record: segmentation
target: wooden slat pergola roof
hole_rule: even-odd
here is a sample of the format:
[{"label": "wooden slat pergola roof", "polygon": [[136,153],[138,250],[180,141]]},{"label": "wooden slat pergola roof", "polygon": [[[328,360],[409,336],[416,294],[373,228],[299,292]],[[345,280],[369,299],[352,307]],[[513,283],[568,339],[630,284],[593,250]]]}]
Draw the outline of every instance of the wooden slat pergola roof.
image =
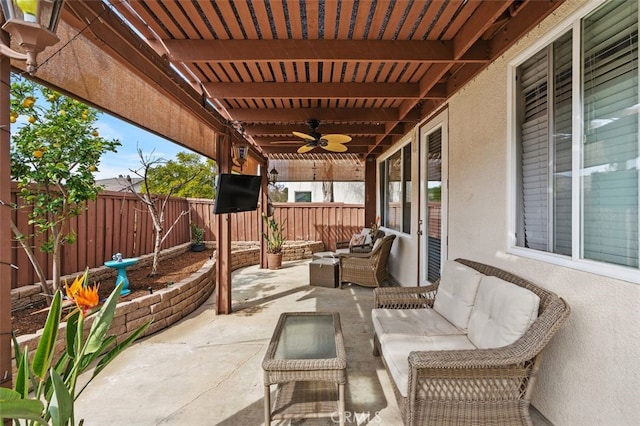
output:
[{"label": "wooden slat pergola roof", "polygon": [[[319,133],[342,133],[352,136],[348,152],[357,155],[360,161],[377,156],[414,127],[417,122],[439,108],[443,102],[557,7],[562,1],[506,0],[481,1],[467,0],[396,1],[386,0],[236,0],[204,1],[150,0],[104,1],[115,19],[122,20],[164,61],[231,126],[251,144],[256,154],[269,159],[295,152],[302,143],[292,132],[310,132],[306,122],[311,119],[320,120]],[[105,5],[89,0],[66,1],[64,18],[73,26],[94,22]],[[87,28],[117,52],[117,38],[104,39],[104,30],[94,30],[96,23]],[[326,153],[318,147],[312,153]],[[123,47],[132,43],[123,39]]]}]

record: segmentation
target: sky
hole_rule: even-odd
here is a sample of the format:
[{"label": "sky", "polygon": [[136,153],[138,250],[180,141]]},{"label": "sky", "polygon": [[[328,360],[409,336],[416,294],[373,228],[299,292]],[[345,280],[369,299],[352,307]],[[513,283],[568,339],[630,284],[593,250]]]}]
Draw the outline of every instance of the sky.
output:
[{"label": "sky", "polygon": [[96,124],[101,137],[108,139],[118,139],[122,144],[118,149],[117,153],[107,153],[101,158],[96,175],[96,179],[103,179],[116,177],[120,175],[132,175],[131,170],[139,169],[141,165],[137,150],[138,146],[146,156],[151,155],[155,158],[162,158],[166,160],[174,159],[177,153],[182,151],[193,152],[181,146],[105,113],[101,113]]}]

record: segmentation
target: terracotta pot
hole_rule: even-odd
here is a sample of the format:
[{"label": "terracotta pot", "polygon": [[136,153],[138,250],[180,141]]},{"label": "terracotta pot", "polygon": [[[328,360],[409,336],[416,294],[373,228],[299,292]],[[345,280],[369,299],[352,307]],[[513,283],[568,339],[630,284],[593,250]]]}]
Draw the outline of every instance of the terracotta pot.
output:
[{"label": "terracotta pot", "polygon": [[282,253],[268,253],[267,256],[267,260],[268,268],[273,270],[278,269],[282,266]]}]

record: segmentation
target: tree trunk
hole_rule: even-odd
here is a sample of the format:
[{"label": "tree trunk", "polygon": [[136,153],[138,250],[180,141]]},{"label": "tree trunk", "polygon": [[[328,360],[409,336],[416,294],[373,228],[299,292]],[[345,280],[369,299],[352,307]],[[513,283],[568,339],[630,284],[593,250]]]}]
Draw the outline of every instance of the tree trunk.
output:
[{"label": "tree trunk", "polygon": [[32,249],[26,242],[24,234],[23,235],[12,220],[10,224],[12,230],[17,240],[27,255],[37,275],[40,280],[40,284],[42,291],[47,297],[45,297],[46,302],[47,306],[50,306],[53,294],[47,283],[46,277],[34,254]]},{"label": "tree trunk", "polygon": [[[53,278],[53,291],[61,290],[60,282],[61,280],[60,275],[61,277],[61,253],[60,255],[61,245],[56,243],[53,248],[52,270]],[[55,236],[56,240],[58,239],[58,236]]]},{"label": "tree trunk", "polygon": [[331,181],[323,181],[322,184],[323,198],[323,202],[334,202],[333,182]]},{"label": "tree trunk", "polygon": [[151,271],[149,275],[150,277],[156,275],[157,271],[159,255],[161,250],[162,238],[162,231],[157,229],[156,228],[156,232],[154,246],[154,253]]}]

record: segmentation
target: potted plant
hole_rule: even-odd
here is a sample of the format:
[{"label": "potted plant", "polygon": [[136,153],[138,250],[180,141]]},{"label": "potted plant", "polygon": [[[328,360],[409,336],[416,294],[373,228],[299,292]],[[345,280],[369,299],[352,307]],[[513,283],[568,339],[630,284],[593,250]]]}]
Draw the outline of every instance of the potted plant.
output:
[{"label": "potted plant", "polygon": [[285,221],[279,223],[272,217],[270,217],[263,213],[262,216],[266,229],[262,234],[267,244],[267,263],[269,269],[279,269],[282,264],[282,249],[284,241],[283,234],[283,229]]},{"label": "potted plant", "polygon": [[203,242],[204,234],[204,229],[196,226],[195,224],[192,224],[191,227],[192,238],[191,251],[200,252],[205,250],[205,243]]}]

